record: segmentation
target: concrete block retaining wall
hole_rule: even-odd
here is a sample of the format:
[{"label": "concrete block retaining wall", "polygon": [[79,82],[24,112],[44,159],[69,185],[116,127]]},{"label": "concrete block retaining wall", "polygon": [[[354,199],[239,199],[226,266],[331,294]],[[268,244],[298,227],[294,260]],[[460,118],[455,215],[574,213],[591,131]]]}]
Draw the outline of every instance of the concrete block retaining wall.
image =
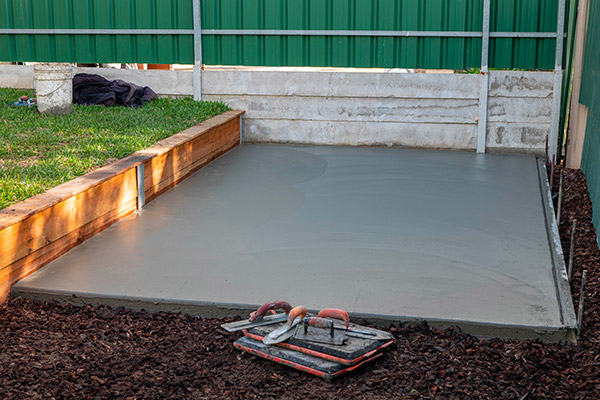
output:
[{"label": "concrete block retaining wall", "polygon": [[[477,132],[480,76],[472,74],[432,74],[387,70],[290,68],[286,69],[252,68],[222,68],[210,67],[202,72],[202,95],[204,100],[222,100],[233,108],[246,110],[243,127],[244,140],[251,142],[277,142],[350,145],[396,145],[408,147],[474,150],[477,144]],[[544,152],[545,140],[550,131],[553,82],[553,72],[521,71],[490,71],[488,109],[487,148],[492,151]],[[160,95],[193,95],[192,71],[150,71],[79,68],[78,72],[98,73],[109,79],[121,79],[151,87]],[[0,66],[0,86],[21,87],[34,87],[28,71],[32,67]]]},{"label": "concrete block retaining wall", "polygon": [[488,108],[487,147],[491,149],[504,150],[532,150],[543,154],[546,135],[549,135],[552,115],[553,82],[554,76],[553,72],[490,71],[490,86]]}]

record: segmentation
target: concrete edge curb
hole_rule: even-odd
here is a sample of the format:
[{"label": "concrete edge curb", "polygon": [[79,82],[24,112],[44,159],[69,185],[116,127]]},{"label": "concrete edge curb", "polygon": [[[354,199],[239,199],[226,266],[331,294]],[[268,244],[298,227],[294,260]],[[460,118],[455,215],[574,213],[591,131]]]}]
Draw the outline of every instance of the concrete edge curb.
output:
[{"label": "concrete edge curb", "polygon": [[536,160],[538,170],[540,189],[544,211],[549,244],[551,251],[551,258],[553,262],[553,271],[557,295],[557,299],[560,307],[561,316],[561,320],[564,326],[569,332],[569,341],[575,343],[578,329],[569,281],[568,282],[567,272],[559,232],[552,200],[551,189],[548,182],[546,166],[541,158]]},{"label": "concrete edge curb", "polygon": [[[259,305],[245,304],[214,303],[178,300],[138,298],[133,296],[127,297],[85,293],[76,294],[53,290],[46,290],[42,291],[15,286],[13,294],[40,301],[54,301],[71,304],[75,306],[89,305],[94,306],[106,305],[115,308],[123,307],[130,310],[151,312],[176,312],[206,318],[214,318],[237,317],[246,318],[250,312],[256,310]],[[378,327],[385,328],[393,324],[404,326],[417,326],[424,323],[435,329],[444,329],[453,328],[463,333],[486,339],[498,338],[509,339],[539,339],[545,342],[570,342],[570,331],[568,327],[554,328],[542,326],[511,325],[507,326],[490,323],[482,323],[463,320],[441,319],[436,318],[426,319],[421,317],[407,316],[390,316],[375,314],[355,313],[348,311],[352,321],[359,323],[365,321]],[[309,309],[310,312],[316,313],[320,310]]]}]

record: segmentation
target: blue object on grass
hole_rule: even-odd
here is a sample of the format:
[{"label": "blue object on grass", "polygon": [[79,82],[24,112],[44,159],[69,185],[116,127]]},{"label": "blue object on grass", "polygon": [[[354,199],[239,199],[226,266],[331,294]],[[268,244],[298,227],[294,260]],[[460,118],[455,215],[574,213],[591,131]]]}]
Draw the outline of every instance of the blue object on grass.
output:
[{"label": "blue object on grass", "polygon": [[34,98],[29,98],[26,96],[21,96],[18,100],[17,102],[10,103],[11,107],[12,106],[33,107],[37,105],[36,103],[36,99]]}]

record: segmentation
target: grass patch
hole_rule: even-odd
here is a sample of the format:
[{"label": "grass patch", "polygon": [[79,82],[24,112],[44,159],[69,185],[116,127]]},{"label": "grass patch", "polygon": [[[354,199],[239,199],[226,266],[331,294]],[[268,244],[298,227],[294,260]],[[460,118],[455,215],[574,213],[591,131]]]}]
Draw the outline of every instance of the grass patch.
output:
[{"label": "grass patch", "polygon": [[217,102],[196,102],[191,99],[156,99],[139,109],[120,107],[88,106],[74,106],[74,111],[68,116],[52,116],[39,114],[35,108],[15,107],[7,105],[23,95],[36,96],[32,90],[0,89],[0,209],[4,208],[126,156],[138,150],[146,148],[158,141],[230,109],[225,104]]}]

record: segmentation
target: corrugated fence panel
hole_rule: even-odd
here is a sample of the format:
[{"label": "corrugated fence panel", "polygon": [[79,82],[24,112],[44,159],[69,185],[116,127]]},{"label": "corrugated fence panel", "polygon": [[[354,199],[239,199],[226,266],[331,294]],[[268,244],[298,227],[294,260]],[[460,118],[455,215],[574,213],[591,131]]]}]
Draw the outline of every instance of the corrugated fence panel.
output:
[{"label": "corrugated fence panel", "polygon": [[[457,0],[450,2],[445,0],[330,0],[202,0],[202,25],[204,29],[276,29],[311,30],[425,30],[476,31],[481,30],[482,0]],[[206,35],[203,40],[203,60],[206,64],[227,65],[308,66],[408,68],[462,68],[466,65],[479,67],[481,38],[412,38],[321,36],[255,36],[247,37]]]},{"label": "corrugated fence panel", "polygon": [[[499,0],[491,2],[491,13],[490,30],[501,32],[556,32],[558,0]],[[490,68],[554,69],[556,39],[531,39],[495,38],[490,41]]]},{"label": "corrugated fence panel", "polygon": [[[0,0],[0,28],[31,29],[191,29],[193,25],[191,0]],[[0,61],[33,61],[89,63],[128,62],[151,63],[193,63],[193,35],[19,35],[0,35]]]},{"label": "corrugated fence panel", "polygon": [[[596,117],[600,119],[600,53],[598,50],[600,47],[600,2],[596,1],[589,4],[589,11],[588,30],[585,44],[586,46],[585,52],[580,97],[580,102],[588,107],[590,113],[596,113]],[[586,141],[588,136],[586,132]]]},{"label": "corrugated fence panel", "polygon": [[582,161],[581,168],[585,175],[592,205],[593,211],[593,222],[598,240],[600,244],[600,122],[590,109],[588,113],[584,145],[582,156]]},{"label": "corrugated fence panel", "polygon": [[[483,0],[202,0],[202,28],[208,29],[364,30],[481,31]],[[203,35],[203,63],[211,65],[304,66],[467,69],[480,67],[481,38],[306,36],[229,36]],[[0,28],[114,29],[193,29],[192,0],[0,0]],[[0,35],[0,61],[131,62],[168,63],[193,63],[193,35]],[[558,0],[492,0],[490,30],[495,31],[555,32]],[[554,39],[539,39],[492,38],[490,42],[490,68],[550,69],[554,67]]]},{"label": "corrugated fence panel", "polygon": [[[203,14],[202,23],[203,29],[290,29],[313,30],[387,30],[478,31],[482,29],[482,0],[242,0],[202,0]],[[402,68],[438,68],[459,69],[480,67],[481,38],[335,37],[255,36],[250,37],[209,35],[203,39],[203,60],[205,64],[222,65],[312,66]],[[492,0],[491,21],[491,31],[555,32],[558,0]],[[490,44],[490,68],[554,69],[555,39],[532,39],[492,38]]]},{"label": "corrugated fence panel", "polygon": [[585,45],[586,45],[580,95],[580,102],[589,107],[581,167],[585,174],[593,208],[593,221],[598,235],[600,235],[600,53],[598,49],[600,45],[600,2],[592,0],[589,4],[589,11],[588,30]]}]

